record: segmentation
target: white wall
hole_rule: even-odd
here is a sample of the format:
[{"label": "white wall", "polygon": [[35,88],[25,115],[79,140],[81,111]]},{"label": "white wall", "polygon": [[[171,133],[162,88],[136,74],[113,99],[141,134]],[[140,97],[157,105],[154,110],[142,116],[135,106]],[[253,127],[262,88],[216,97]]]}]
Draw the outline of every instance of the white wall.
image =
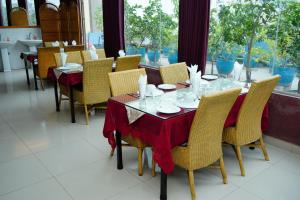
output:
[{"label": "white wall", "polygon": [[[24,66],[24,62],[20,57],[20,53],[25,51],[29,51],[28,47],[25,46],[19,42],[17,41],[20,40],[26,39],[26,37],[30,34],[28,33],[32,33],[32,37],[37,35],[37,39],[41,39],[41,33],[40,28],[0,28],[1,40],[5,40],[6,41],[8,37],[10,41],[14,43],[14,45],[8,48],[10,62],[11,66],[11,69],[20,69],[26,67]],[[2,62],[1,53],[0,56],[0,69],[3,69]]]}]

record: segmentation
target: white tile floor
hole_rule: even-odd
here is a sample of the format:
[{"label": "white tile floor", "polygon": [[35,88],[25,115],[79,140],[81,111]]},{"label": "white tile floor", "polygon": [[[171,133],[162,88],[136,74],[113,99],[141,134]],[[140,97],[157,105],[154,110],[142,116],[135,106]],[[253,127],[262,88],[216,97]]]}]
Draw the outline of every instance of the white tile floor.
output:
[{"label": "white tile floor", "polygon": [[[29,90],[26,83],[24,70],[18,70],[10,73],[0,73],[0,200],[99,200],[106,199],[113,200],[158,199],[160,176],[152,178],[148,168],[144,167],[145,176],[137,177],[137,170],[136,151],[130,148],[124,149],[124,170],[120,171],[116,170],[116,157],[109,158],[110,148],[102,134],[102,129],[104,121],[104,114],[99,112],[92,116],[90,125],[86,127],[82,108],[78,108],[76,113],[77,123],[72,125],[70,122],[68,102],[64,102],[60,114],[55,111],[53,88],[49,86],[45,91],[34,91],[32,85]],[[296,200],[300,199],[300,155],[286,151],[274,146],[268,145],[271,161],[267,162],[263,160],[262,153],[256,150],[243,149],[246,171],[246,177],[240,177],[238,164],[230,147],[224,147],[225,161],[229,178],[229,184],[223,186],[220,172],[216,169],[206,169],[200,170],[195,173],[198,199],[207,200],[217,200],[221,199],[228,200]],[[190,195],[186,172],[176,168],[174,173],[168,177],[168,197],[172,200],[190,199]]]}]

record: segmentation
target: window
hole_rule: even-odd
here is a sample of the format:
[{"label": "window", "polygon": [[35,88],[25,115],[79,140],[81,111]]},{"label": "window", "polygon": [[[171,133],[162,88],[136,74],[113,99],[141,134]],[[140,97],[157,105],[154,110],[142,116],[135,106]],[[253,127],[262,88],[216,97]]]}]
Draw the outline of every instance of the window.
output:
[{"label": "window", "polygon": [[36,18],[35,7],[34,0],[27,0],[27,9],[29,24],[30,26],[34,26],[38,24],[36,22]]},{"label": "window", "polygon": [[284,92],[293,93],[300,93],[299,83],[300,65],[300,46],[299,42],[300,36],[299,32],[300,22],[300,0],[270,0],[266,1],[262,0],[212,0],[210,16],[210,27],[207,63],[207,68],[206,73],[218,73],[229,77],[233,70],[235,62],[239,62],[244,67],[240,80],[245,81],[260,80],[275,74],[281,75],[281,79],[276,89]]},{"label": "window", "polygon": [[18,4],[18,0],[13,0],[11,1],[12,7],[12,8],[20,6]]},{"label": "window", "polygon": [[1,0],[1,6],[2,4],[1,8],[2,18],[3,26],[8,26],[7,11],[6,4],[6,0]]},{"label": "window", "polygon": [[83,1],[84,5],[84,19],[85,25],[86,39],[88,47],[94,46],[96,48],[103,48],[104,46],[103,24],[103,22],[102,1],[96,0],[85,0]]},{"label": "window", "polygon": [[125,35],[126,53],[127,55],[138,54],[142,54],[142,64],[153,66],[159,66],[177,62],[178,36],[178,13],[179,4],[178,0],[125,0]]},{"label": "window", "polygon": [[51,3],[57,6],[58,8],[60,4],[60,0],[46,0],[47,3]]}]

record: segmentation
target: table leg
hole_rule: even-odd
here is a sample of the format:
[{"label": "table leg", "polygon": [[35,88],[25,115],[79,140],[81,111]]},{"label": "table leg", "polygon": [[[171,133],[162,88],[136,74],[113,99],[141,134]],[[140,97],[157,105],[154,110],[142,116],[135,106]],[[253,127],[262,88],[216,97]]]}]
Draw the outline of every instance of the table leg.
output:
[{"label": "table leg", "polygon": [[57,81],[54,81],[54,92],[55,96],[56,110],[58,113],[60,110],[59,103],[58,94],[58,90]]},{"label": "table leg", "polygon": [[117,153],[117,169],[121,170],[122,168],[123,170],[122,152],[122,148],[121,137],[121,133],[118,131],[116,131],[116,137]]},{"label": "table leg", "polygon": [[38,90],[37,81],[37,77],[36,79],[37,73],[37,66],[33,65],[32,64],[33,69],[34,79],[35,90]]},{"label": "table leg", "polygon": [[70,95],[70,101],[71,115],[71,121],[72,123],[76,123],[75,117],[74,104],[73,89],[73,87],[71,86],[69,87]]},{"label": "table leg", "polygon": [[161,181],[160,185],[161,183],[160,194],[160,200],[167,200],[167,174],[162,171],[164,170],[161,170]]},{"label": "table leg", "polygon": [[28,58],[24,57],[24,62],[26,74],[27,81],[27,85],[30,86],[30,82],[28,69],[27,60],[26,59]]}]

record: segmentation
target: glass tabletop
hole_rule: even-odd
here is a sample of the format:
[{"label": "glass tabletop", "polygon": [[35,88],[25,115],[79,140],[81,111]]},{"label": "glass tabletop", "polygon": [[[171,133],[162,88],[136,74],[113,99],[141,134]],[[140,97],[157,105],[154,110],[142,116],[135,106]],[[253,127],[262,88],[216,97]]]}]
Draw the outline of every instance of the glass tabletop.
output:
[{"label": "glass tabletop", "polygon": [[[162,119],[167,119],[191,112],[196,110],[203,95],[209,95],[217,92],[226,90],[232,88],[242,88],[241,94],[244,94],[248,92],[248,86],[243,82],[234,81],[227,79],[217,79],[219,80],[212,81],[208,84],[204,84],[199,86],[196,94],[192,87],[188,87],[169,92],[165,92],[162,95],[154,97],[147,97],[143,99],[139,99],[138,94],[129,94],[136,97],[130,101],[124,103],[126,107],[151,115],[158,117]],[[162,110],[165,112],[160,112]]]}]

